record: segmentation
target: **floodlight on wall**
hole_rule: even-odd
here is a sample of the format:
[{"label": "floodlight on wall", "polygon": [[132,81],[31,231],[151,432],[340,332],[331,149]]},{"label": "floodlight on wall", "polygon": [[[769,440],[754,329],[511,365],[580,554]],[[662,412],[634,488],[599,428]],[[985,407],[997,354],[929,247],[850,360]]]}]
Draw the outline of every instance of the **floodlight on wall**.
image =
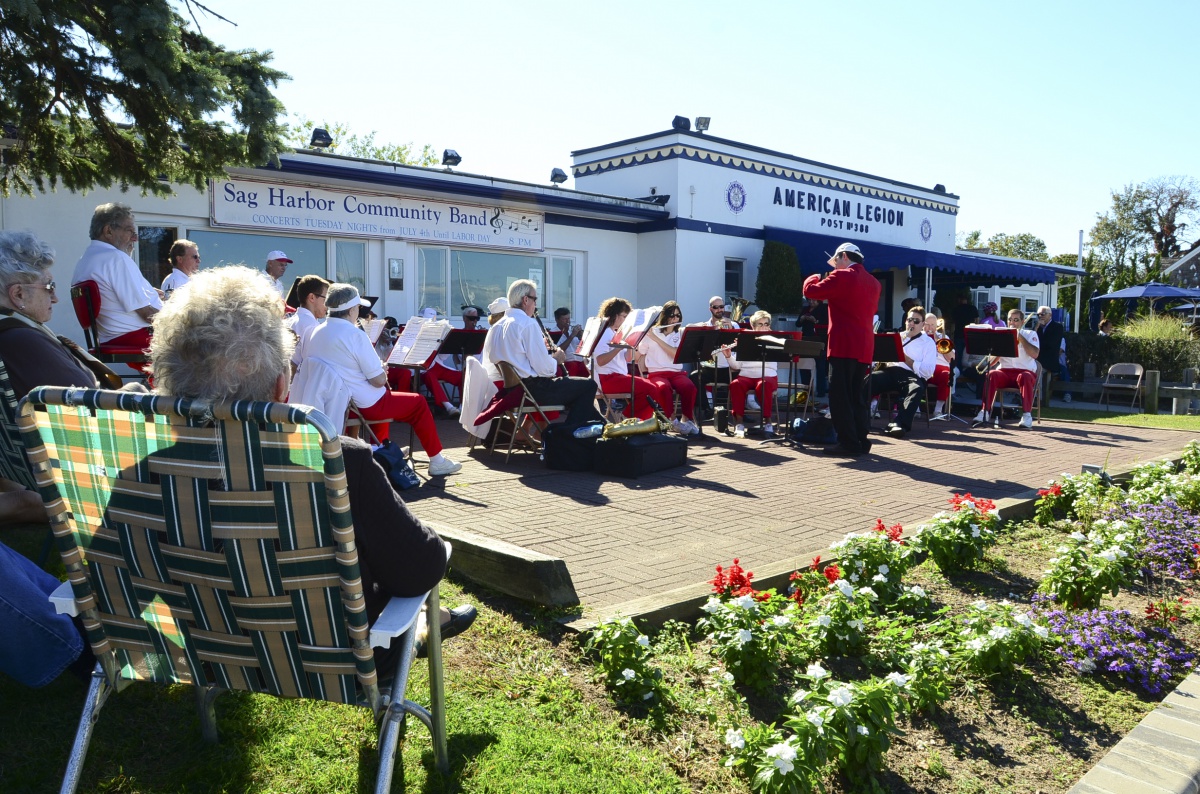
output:
[{"label": "floodlight on wall", "polygon": [[672,121],[672,128],[677,131],[690,131],[691,127],[691,123],[688,118],[677,114]]},{"label": "floodlight on wall", "polygon": [[313,130],[308,148],[323,149],[327,148],[333,144],[333,139],[325,128],[313,128]]},{"label": "floodlight on wall", "polygon": [[695,118],[695,130],[702,133],[708,130],[711,122],[711,117],[702,117],[704,116]]},{"label": "floodlight on wall", "polygon": [[461,162],[461,157],[454,149],[447,149],[443,151],[442,165],[449,167],[453,167],[458,166]]},{"label": "floodlight on wall", "polygon": [[550,177],[550,181],[556,185],[560,185],[566,182],[569,177],[563,169],[555,167],[552,170]]}]

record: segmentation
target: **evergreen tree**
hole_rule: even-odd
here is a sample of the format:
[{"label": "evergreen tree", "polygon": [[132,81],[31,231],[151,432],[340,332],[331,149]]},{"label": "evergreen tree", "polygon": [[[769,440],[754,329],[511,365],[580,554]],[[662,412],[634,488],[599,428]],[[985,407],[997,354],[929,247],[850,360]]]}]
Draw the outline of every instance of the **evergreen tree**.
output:
[{"label": "evergreen tree", "polygon": [[798,313],[803,299],[802,291],[803,281],[796,251],[792,246],[776,241],[767,241],[764,245],[762,257],[758,271],[755,302],[758,307],[773,314],[786,313]]}]

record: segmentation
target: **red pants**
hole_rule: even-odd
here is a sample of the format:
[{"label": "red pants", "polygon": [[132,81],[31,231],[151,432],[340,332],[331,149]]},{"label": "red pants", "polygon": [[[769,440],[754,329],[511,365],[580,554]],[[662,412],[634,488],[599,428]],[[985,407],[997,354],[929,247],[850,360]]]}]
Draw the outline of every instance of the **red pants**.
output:
[{"label": "red pants", "polygon": [[431,457],[440,453],[443,448],[435,428],[435,423],[425,398],[417,394],[397,392],[388,390],[376,403],[368,407],[360,407],[361,414],[372,424],[372,429],[381,442],[389,438],[391,421],[398,421],[411,425],[423,449]]},{"label": "red pants", "polygon": [[1036,373],[1030,370],[1020,369],[1002,369],[992,371],[987,377],[984,392],[983,405],[990,410],[996,391],[1003,388],[1015,387],[1020,389],[1024,413],[1032,412],[1033,395],[1036,379]]},{"label": "red pants", "polygon": [[407,392],[413,392],[412,383],[412,370],[406,367],[386,365],[388,384],[390,389],[394,391]]},{"label": "red pants", "polygon": [[662,405],[663,401],[658,385],[648,379],[626,375],[610,374],[601,374],[599,379],[602,390],[607,394],[621,394],[633,392],[633,409],[634,417],[640,420],[650,418],[653,414],[653,409],[647,401],[647,397],[651,397]]},{"label": "red pants", "polygon": [[949,367],[937,365],[933,376],[928,380],[928,384],[936,387],[936,400],[943,402],[949,400],[950,390],[951,375]]},{"label": "red pants", "polygon": [[656,384],[663,399],[660,403],[665,414],[673,415],[672,393],[678,393],[682,412],[685,419],[694,420],[694,410],[696,398],[697,388],[688,375],[680,370],[663,370],[649,373],[647,379]]},{"label": "red pants", "polygon": [[449,401],[441,383],[447,383],[457,388],[461,396],[464,375],[462,371],[454,370],[435,362],[431,367],[422,374],[421,380],[430,393],[435,403],[440,406]]},{"label": "red pants", "polygon": [[778,384],[778,377],[770,376],[761,379],[739,376],[730,383],[730,413],[735,416],[740,417],[744,415],[747,394],[751,389],[755,392],[762,410],[762,420],[766,423],[771,417],[774,397]]},{"label": "red pants", "polygon": [[567,360],[564,365],[567,375],[573,377],[581,377],[586,378],[590,377],[586,364],[582,361]]}]

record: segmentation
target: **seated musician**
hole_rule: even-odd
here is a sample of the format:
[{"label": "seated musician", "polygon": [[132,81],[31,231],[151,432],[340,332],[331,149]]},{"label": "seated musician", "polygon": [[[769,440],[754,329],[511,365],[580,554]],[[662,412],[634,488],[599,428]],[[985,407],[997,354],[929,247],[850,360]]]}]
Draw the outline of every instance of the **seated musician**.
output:
[{"label": "seated musician", "polygon": [[[188,290],[177,292],[156,319],[151,351],[157,387],[164,394],[202,399],[281,400],[288,390],[288,366],[293,336],[285,330],[282,305],[272,285],[255,271],[238,265],[205,271],[194,277]],[[447,570],[446,545],[433,530],[415,517],[392,487],[366,444],[343,436],[341,444],[368,619],[373,623],[391,596],[417,596],[436,586]],[[370,351],[369,339],[355,327],[343,309],[334,320],[333,310],[352,301],[356,311],[359,304],[356,290],[351,285],[335,284],[330,291],[331,318],[320,329],[331,327],[357,339]],[[464,630],[475,620],[476,608],[466,605],[441,613],[443,640]],[[398,642],[375,653],[380,675],[392,670],[390,659],[399,649]]]},{"label": "seated musician", "polygon": [[[774,426],[771,422],[774,396],[778,386],[777,362],[751,360],[739,361],[735,353],[723,347],[722,352],[732,368],[737,371],[737,377],[731,382],[730,389],[731,416],[734,424],[734,436],[741,438],[745,437],[744,414],[748,396],[756,394],[760,402],[764,433],[774,433]],[[754,313],[749,320],[752,331],[771,331],[772,315],[761,310]]]},{"label": "seated musician", "polygon": [[675,301],[668,301],[662,308],[658,321],[643,337],[638,346],[637,350],[645,365],[647,379],[655,383],[666,402],[660,403],[665,413],[672,414],[672,392],[678,393],[683,419],[672,419],[673,429],[682,435],[699,434],[699,428],[694,419],[696,386],[683,371],[683,365],[674,363],[674,358],[681,339],[682,314],[680,305]]},{"label": "seated musician", "polygon": [[568,411],[564,425],[571,430],[603,419],[595,407],[596,383],[589,378],[555,377],[558,366],[567,356],[558,348],[553,355],[547,349],[547,339],[534,317],[538,298],[538,286],[532,281],[520,278],[509,287],[504,315],[491,325],[484,342],[483,363],[492,381],[503,381],[496,362],[503,361],[512,366],[534,399],[543,404],[565,405]]},{"label": "seated musician", "polygon": [[924,331],[934,341],[937,354],[937,362],[933,376],[929,380],[929,384],[936,387],[936,403],[931,419],[935,421],[946,421],[947,417],[944,411],[950,393],[951,373],[951,366],[955,356],[952,340],[945,334],[943,321],[931,313],[925,317]]},{"label": "seated musician", "polygon": [[[703,365],[696,368],[690,376],[697,389],[697,406],[703,419],[708,420],[713,418],[713,406],[708,398],[705,386],[731,382],[731,375],[728,363],[722,355],[715,355],[715,368]],[[725,315],[725,301],[723,297],[714,295],[709,302],[710,318],[704,322],[697,325],[716,329],[734,329],[734,324]]]},{"label": "seated musician", "polygon": [[291,361],[294,372],[303,358],[303,347],[311,331],[323,322],[327,314],[326,302],[330,283],[325,279],[315,275],[305,275],[297,280],[295,287],[298,307],[295,313],[291,314],[285,321],[297,338],[296,348]]},{"label": "seated musician", "polygon": [[902,341],[904,360],[897,362],[889,362],[882,370],[871,373],[869,387],[872,396],[887,392],[900,392],[902,401],[897,419],[889,424],[884,433],[895,438],[903,438],[912,428],[912,422],[928,380],[934,374],[937,358],[936,347],[932,339],[924,333],[925,310],[920,307],[913,307],[906,316],[906,328]]},{"label": "seated musician", "polygon": [[594,370],[601,389],[606,394],[619,394],[632,393],[633,413],[638,420],[648,419],[655,414],[647,398],[651,398],[664,405],[658,385],[649,379],[629,375],[629,358],[627,348],[612,346],[615,334],[631,311],[631,305],[622,298],[612,297],[601,303],[598,315],[603,324],[601,333],[593,351]]},{"label": "seated musician", "polygon": [[1017,330],[1018,342],[1018,355],[1014,357],[993,357],[990,363],[996,368],[990,370],[985,377],[984,394],[981,409],[972,422],[972,427],[978,427],[988,421],[990,408],[997,390],[1005,388],[1020,388],[1023,414],[1018,426],[1024,429],[1031,429],[1033,425],[1032,410],[1034,389],[1037,376],[1037,358],[1039,350],[1039,341],[1035,330],[1023,328],[1025,317],[1021,310],[1014,308],[1007,315],[1008,327]]},{"label": "seated musician", "polygon": [[327,298],[328,319],[310,332],[304,347],[304,361],[314,358],[322,359],[345,381],[353,401],[381,441],[389,439],[391,422],[398,421],[412,425],[421,445],[430,458],[429,469],[430,476],[448,476],[461,470],[461,465],[444,455],[432,415],[424,398],[419,395],[388,390],[385,370],[368,337],[357,325],[361,303],[358,291],[353,285],[337,283],[330,286]]},{"label": "seated musician", "polygon": [[[422,373],[421,379],[436,404],[442,406],[449,417],[459,416],[460,410],[449,399],[442,384],[450,384],[462,394],[464,365],[460,354],[438,354],[433,364]],[[461,316],[465,330],[472,331],[476,330],[481,316],[481,309],[473,305],[463,306]]]},{"label": "seated musician", "polygon": [[586,363],[583,357],[574,352],[583,334],[582,326],[578,324],[572,325],[572,317],[570,309],[566,307],[560,307],[554,311],[554,317],[557,328],[561,335],[555,344],[566,353],[566,360],[563,365],[567,375],[577,377],[589,377]]}]

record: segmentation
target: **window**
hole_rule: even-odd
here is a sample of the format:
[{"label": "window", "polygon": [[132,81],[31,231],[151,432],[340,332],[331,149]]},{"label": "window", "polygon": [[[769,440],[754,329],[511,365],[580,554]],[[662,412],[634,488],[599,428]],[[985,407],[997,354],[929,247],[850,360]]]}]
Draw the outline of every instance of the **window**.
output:
[{"label": "window", "polygon": [[552,257],[551,264],[552,302],[543,308],[543,313],[548,317],[552,317],[555,310],[561,307],[565,307],[572,310],[572,315],[575,314],[573,303],[574,299],[574,259],[563,257]]},{"label": "window", "polygon": [[540,294],[546,295],[545,303],[539,299],[539,308],[549,315],[559,305],[572,307],[574,294],[574,259],[570,257],[553,257],[550,263],[551,272],[547,274],[547,260],[545,256],[477,250],[417,247],[417,310],[430,306],[445,316],[456,317],[463,305],[487,306],[492,300],[507,295],[509,286],[516,280],[527,279],[536,283]]},{"label": "window", "polygon": [[284,274],[283,282],[289,286],[295,278],[309,274],[327,277],[327,244],[325,239],[320,239],[239,233],[193,229],[188,231],[188,238],[198,245],[203,269],[232,264],[243,264],[253,269],[264,270],[267,253],[273,250],[283,250],[293,261]]},{"label": "window", "polygon": [[744,297],[743,272],[744,274],[744,260],[725,259],[725,295],[727,299],[731,297]]},{"label": "window", "polygon": [[169,252],[177,237],[177,227],[138,226],[138,245],[137,249],[139,269],[144,277],[155,287],[159,286],[172,269],[169,259]]},{"label": "window", "polygon": [[356,287],[361,295],[365,295],[367,291],[366,280],[366,243],[362,242],[340,241],[335,241],[334,245],[335,253],[335,270],[334,281],[350,284]]},{"label": "window", "polygon": [[448,250],[443,248],[429,248],[419,247],[417,251],[417,302],[416,307],[418,314],[424,307],[433,307],[444,314],[447,306],[446,273],[446,265]]}]

